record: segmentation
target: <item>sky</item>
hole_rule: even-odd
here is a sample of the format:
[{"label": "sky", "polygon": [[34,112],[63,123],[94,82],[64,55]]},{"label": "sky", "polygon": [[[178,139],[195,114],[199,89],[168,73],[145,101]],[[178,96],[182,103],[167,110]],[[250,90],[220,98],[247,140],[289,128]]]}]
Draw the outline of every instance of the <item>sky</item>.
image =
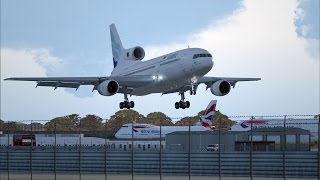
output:
[{"label": "sky", "polygon": [[204,85],[200,85],[196,96],[185,95],[191,103],[191,108],[183,110],[174,108],[174,102],[181,100],[178,94],[163,95],[157,94],[140,97],[133,96],[129,99],[135,101],[135,110],[144,115],[160,111],[173,118],[193,116],[205,108],[212,98],[218,100],[217,109],[228,115],[284,115],[319,114],[319,0],[263,0],[259,1],[249,0],[232,0],[228,1],[208,0],[189,2],[178,0],[173,2],[166,0],[153,2],[145,0],[137,1],[101,1],[75,1],[5,0],[1,0],[1,120],[48,120],[56,117],[75,113],[81,115],[94,114],[106,119],[119,110],[118,104],[123,100],[123,95],[119,94],[109,97],[100,96],[96,91],[92,93],[92,87],[81,86],[78,91],[60,88],[56,89],[43,87],[35,89],[35,82],[25,82],[3,81],[6,77],[23,76],[49,77],[54,76],[109,76],[113,68],[109,28],[110,23],[115,23],[125,49],[139,45],[144,48],[146,53],[145,60],[188,47],[197,47],[206,49],[213,55],[214,67],[206,76],[231,77],[261,77],[262,81],[238,83],[227,96],[217,97],[206,91]]}]

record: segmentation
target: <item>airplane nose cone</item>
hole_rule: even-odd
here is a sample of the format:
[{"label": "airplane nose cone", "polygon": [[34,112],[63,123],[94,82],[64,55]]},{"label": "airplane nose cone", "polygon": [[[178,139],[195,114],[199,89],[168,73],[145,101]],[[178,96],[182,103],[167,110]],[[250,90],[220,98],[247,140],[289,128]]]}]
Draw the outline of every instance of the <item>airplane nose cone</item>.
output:
[{"label": "airplane nose cone", "polygon": [[207,62],[208,60],[207,64],[208,62],[208,67],[210,67],[210,71],[211,70],[214,64],[213,59],[212,61],[212,57],[208,58]]},{"label": "airplane nose cone", "polygon": [[199,59],[199,64],[200,66],[199,65],[200,70],[207,73],[208,72],[212,69],[213,65],[212,57],[207,57],[205,58],[204,58],[200,60]]}]

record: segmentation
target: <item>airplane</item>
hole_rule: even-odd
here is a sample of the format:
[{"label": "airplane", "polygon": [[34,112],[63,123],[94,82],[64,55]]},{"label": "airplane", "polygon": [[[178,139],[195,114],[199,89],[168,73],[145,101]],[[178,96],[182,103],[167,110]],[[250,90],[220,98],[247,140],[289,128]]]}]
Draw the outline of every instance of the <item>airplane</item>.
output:
[{"label": "airplane", "polygon": [[[138,139],[156,139],[160,138],[160,131],[161,133],[161,137],[165,137],[166,134],[178,131],[189,131],[189,126],[158,126],[150,124],[140,123],[129,123],[122,125],[122,126],[117,132],[114,136],[118,139],[132,139],[130,138]],[[216,106],[217,101],[216,100],[212,100],[207,107],[204,112],[202,116],[200,116],[199,120],[194,126],[190,126],[190,131],[211,131],[216,128],[212,124],[212,118],[214,117]]]},{"label": "airplane", "polygon": [[116,28],[115,24],[110,24],[110,30],[113,59],[113,70],[110,76],[92,77],[12,77],[3,80],[30,81],[36,81],[36,87],[40,86],[53,87],[55,91],[59,87],[78,89],[82,85],[93,85],[93,91],[97,90],[100,95],[107,96],[111,96],[119,93],[124,94],[124,101],[119,103],[120,109],[127,109],[134,108],[135,105],[133,101],[129,101],[128,95],[142,96],[154,93],[170,94],[171,93],[178,93],[181,97],[179,102],[175,102],[175,109],[184,108],[190,108],[190,102],[185,100],[185,92],[189,91],[191,95],[196,95],[197,89],[199,84],[206,84],[206,90],[210,88],[212,94],[218,96],[223,96],[228,94],[233,86],[233,89],[238,81],[258,81],[262,78],[241,78],[219,77],[208,77],[204,76],[212,69],[213,65],[212,56],[207,50],[199,48],[189,48],[180,50],[148,60],[142,61],[145,55],[145,51],[142,47],[138,46],[132,48],[126,49],[123,46]]},{"label": "airplane", "polygon": [[[284,128],[284,119],[282,118],[277,117],[273,118],[267,118],[261,117],[257,118],[253,117],[251,119],[236,122],[230,129],[230,131],[250,131],[251,129],[270,128]],[[313,141],[317,141],[318,139],[318,123],[317,119],[299,118],[290,118],[286,119],[285,127],[289,129],[292,128],[299,128],[310,131],[310,140]]]}]

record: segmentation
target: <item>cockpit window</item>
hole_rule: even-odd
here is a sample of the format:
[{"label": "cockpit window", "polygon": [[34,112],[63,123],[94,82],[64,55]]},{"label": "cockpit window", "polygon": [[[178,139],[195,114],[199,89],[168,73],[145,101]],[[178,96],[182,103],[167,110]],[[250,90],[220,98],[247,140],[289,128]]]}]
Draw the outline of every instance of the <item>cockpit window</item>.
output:
[{"label": "cockpit window", "polygon": [[210,54],[194,54],[193,59],[195,59],[201,57],[212,57],[212,55]]}]

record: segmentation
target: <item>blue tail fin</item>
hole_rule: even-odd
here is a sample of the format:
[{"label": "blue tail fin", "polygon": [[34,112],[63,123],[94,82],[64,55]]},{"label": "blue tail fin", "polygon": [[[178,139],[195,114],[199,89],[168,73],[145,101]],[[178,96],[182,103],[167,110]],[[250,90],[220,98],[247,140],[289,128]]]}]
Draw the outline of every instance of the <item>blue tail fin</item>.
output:
[{"label": "blue tail fin", "polygon": [[116,68],[117,65],[119,61],[122,57],[123,51],[124,53],[124,49],[123,47],[119,36],[117,30],[115,26],[115,24],[111,24],[110,27],[111,43],[112,47],[113,61],[114,68]]}]

